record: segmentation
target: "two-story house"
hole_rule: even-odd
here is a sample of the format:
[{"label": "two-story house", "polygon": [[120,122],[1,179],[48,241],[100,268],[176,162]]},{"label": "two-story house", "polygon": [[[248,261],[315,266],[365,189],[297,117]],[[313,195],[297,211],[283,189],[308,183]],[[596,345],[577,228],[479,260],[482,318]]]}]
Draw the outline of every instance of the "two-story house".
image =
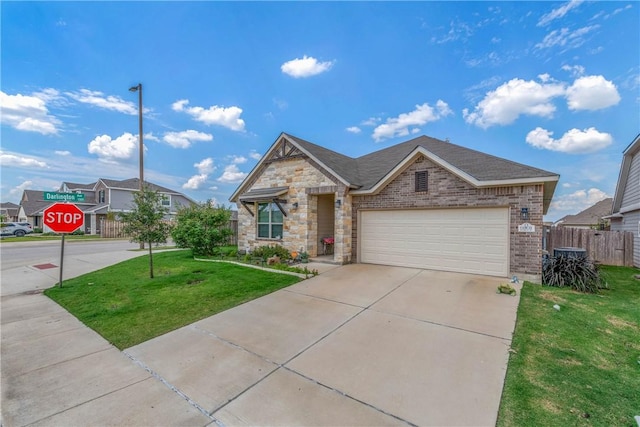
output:
[{"label": "two-story house", "polygon": [[[133,194],[139,190],[139,179],[135,178],[124,180],[115,180],[102,178],[93,183],[85,184],[63,182],[58,191],[64,193],[77,193],[85,195],[83,202],[74,202],[85,214],[85,222],[84,231],[88,234],[99,234],[101,221],[106,218],[108,213],[126,212],[130,210],[133,204]],[[42,227],[42,219],[43,211],[54,202],[44,200],[44,191],[24,190],[20,206],[19,217],[21,221],[27,221],[35,227]],[[145,185],[149,186],[152,190],[157,191],[165,197],[163,203],[169,210],[168,215],[169,219],[175,216],[179,208],[196,202],[180,192],[145,181]]]}]

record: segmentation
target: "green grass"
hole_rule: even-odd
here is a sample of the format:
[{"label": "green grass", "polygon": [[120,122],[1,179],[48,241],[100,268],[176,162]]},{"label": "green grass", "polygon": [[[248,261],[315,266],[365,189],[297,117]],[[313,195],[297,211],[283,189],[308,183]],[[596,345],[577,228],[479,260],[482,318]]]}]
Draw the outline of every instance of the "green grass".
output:
[{"label": "green grass", "polygon": [[104,269],[65,281],[61,289],[57,287],[46,290],[45,294],[57,302],[84,323],[120,349],[126,348],[290,285],[300,281],[298,277],[270,272],[224,263],[193,261],[190,250],[157,253],[153,255],[155,279],[149,279],[148,256],[141,256]]},{"label": "green grass", "polygon": [[[640,281],[633,277],[639,270],[622,267],[602,267],[610,288],[598,294],[583,294],[564,288],[554,288],[525,283],[522,290],[517,321],[497,425],[508,426],[635,426],[633,416],[640,415]],[[559,311],[552,308],[555,303],[561,306]]]}]

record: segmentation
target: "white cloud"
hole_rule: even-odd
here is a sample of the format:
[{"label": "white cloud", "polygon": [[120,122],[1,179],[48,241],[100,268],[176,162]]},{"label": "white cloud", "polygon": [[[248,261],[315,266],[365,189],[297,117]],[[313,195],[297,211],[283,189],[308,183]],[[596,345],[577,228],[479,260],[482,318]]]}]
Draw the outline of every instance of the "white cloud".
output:
[{"label": "white cloud", "polygon": [[213,135],[193,130],[185,130],[187,131],[175,132],[166,132],[163,137],[163,141],[175,148],[186,148],[190,147],[193,142],[202,141],[209,141],[213,140]]},{"label": "white cloud", "polygon": [[592,127],[582,131],[574,128],[568,131],[559,139],[552,139],[553,132],[552,132],[539,127],[529,132],[526,137],[526,142],[534,147],[542,149],[573,154],[579,154],[592,153],[600,150],[608,146],[612,143],[612,137],[610,134],[601,132]]},{"label": "white cloud", "polygon": [[67,150],[61,151],[55,150],[57,151],[54,151],[55,154],[61,156],[68,156],[72,153],[69,151],[65,151]]},{"label": "white cloud", "polygon": [[262,156],[261,154],[254,150],[253,150],[249,152],[249,157],[255,160],[259,160],[263,157]]},{"label": "white cloud", "polygon": [[86,89],[81,89],[76,92],[66,92],[67,95],[78,102],[93,105],[97,107],[126,114],[134,115],[138,114],[136,105],[132,102],[123,100],[122,98],[115,96],[105,96],[101,91],[93,91]]},{"label": "white cloud", "polygon": [[387,138],[391,138],[395,136],[405,136],[415,132],[412,128],[411,132],[409,127],[426,125],[426,123],[438,120],[453,113],[447,103],[438,99],[435,109],[426,103],[420,105],[416,105],[416,109],[408,113],[401,113],[398,117],[386,119],[386,123],[377,126],[374,130],[372,136],[375,141],[380,141]]},{"label": "white cloud", "polygon": [[247,162],[248,160],[248,159],[242,156],[232,156],[231,161],[234,164],[243,164]]},{"label": "white cloud", "polygon": [[346,131],[352,133],[357,134],[361,132],[361,129],[359,127],[355,126],[351,126],[351,127],[346,128]]},{"label": "white cloud", "polygon": [[1,122],[14,128],[23,131],[36,132],[44,135],[55,134],[58,132],[57,126],[61,123],[58,119],[50,115],[46,105],[46,101],[36,96],[20,95],[9,95],[0,90],[0,112]]},{"label": "white cloud", "polygon": [[184,189],[195,190],[199,189],[202,185],[206,183],[208,176],[207,174],[200,174],[198,175],[192,176],[186,183],[182,185],[183,190]]},{"label": "white cloud", "polygon": [[579,77],[585,74],[585,69],[583,66],[577,65],[572,66],[566,65],[564,65],[560,68],[565,71],[570,72],[573,77]]},{"label": "white cloud", "polygon": [[607,80],[601,75],[579,77],[567,90],[568,107],[572,110],[596,110],[606,108],[617,104],[621,99],[616,87],[612,82]]},{"label": "white cloud", "polygon": [[459,20],[453,21],[453,20],[449,22],[449,28],[448,32],[444,35],[434,36],[430,39],[432,43],[441,44],[454,41],[461,40],[466,42],[474,33],[473,25]]},{"label": "white cloud", "polygon": [[194,165],[200,174],[208,174],[212,173],[215,169],[214,165],[213,160],[212,158],[206,158],[199,162],[194,164]]},{"label": "white cloud", "polygon": [[225,108],[215,105],[206,109],[202,107],[187,107],[189,101],[185,99],[174,102],[172,105],[172,110],[179,112],[185,112],[193,117],[197,121],[210,125],[219,125],[235,131],[244,131],[245,123],[240,117],[243,111],[240,107],[234,106]]},{"label": "white cloud", "polygon": [[151,132],[144,134],[144,140],[147,141],[147,140],[150,141],[160,142],[160,139],[157,137]]},{"label": "white cloud", "polygon": [[572,0],[558,8],[554,9],[550,12],[542,16],[538,22],[536,26],[544,26],[548,24],[554,20],[562,17],[568,13],[571,10],[579,6],[584,0]]},{"label": "white cloud", "polygon": [[376,117],[371,117],[361,122],[361,125],[366,126],[375,126],[383,119]]},{"label": "white cloud", "polygon": [[606,198],[611,197],[599,189],[595,188],[592,188],[587,190],[582,189],[566,195],[555,196],[551,204],[550,208],[556,211],[562,211],[566,213],[576,214],[602,200]]},{"label": "white cloud", "polygon": [[219,182],[226,183],[238,183],[242,181],[247,175],[248,173],[240,172],[236,164],[232,164],[225,167],[223,174],[218,179]]},{"label": "white cloud", "polygon": [[295,78],[303,78],[313,76],[329,70],[333,65],[335,61],[320,62],[315,58],[304,55],[303,58],[297,58],[286,62],[281,65],[281,70],[282,72]]},{"label": "white cloud", "polygon": [[0,152],[0,165],[3,167],[13,167],[29,169],[38,169],[49,168],[46,162],[41,161],[34,158],[23,156],[2,152]]},{"label": "white cloud", "polygon": [[284,100],[283,100],[275,98],[273,100],[274,105],[276,105],[278,109],[283,110],[287,109],[288,107],[288,103]]},{"label": "white cloud", "polygon": [[32,97],[33,96],[49,104],[64,105],[68,105],[67,99],[62,96],[58,90],[51,88],[46,88],[40,91],[32,93]]},{"label": "white cloud", "polygon": [[494,125],[506,125],[512,123],[521,115],[528,115],[544,117],[551,117],[557,108],[550,101],[555,97],[563,95],[565,91],[564,85],[559,83],[539,83],[532,80],[527,81],[515,78],[501,85],[496,90],[487,92],[485,98],[477,104],[473,112],[465,108],[462,113],[467,123],[474,124],[485,129]]},{"label": "white cloud", "polygon": [[571,32],[568,28],[563,28],[559,30],[554,30],[547,34],[541,42],[534,46],[538,49],[552,48],[557,46],[567,48],[576,48],[581,46],[584,44],[585,40],[584,36],[600,27],[599,25],[590,25],[592,26],[583,27]]},{"label": "white cloud", "polygon": [[12,195],[20,195],[24,192],[23,191],[33,187],[33,181],[29,180],[27,180],[18,185],[8,192]]},{"label": "white cloud", "polygon": [[98,155],[102,160],[113,161],[119,159],[129,159],[133,157],[138,146],[138,138],[130,133],[127,132],[113,140],[109,135],[98,136],[88,144],[88,151],[89,153]]}]

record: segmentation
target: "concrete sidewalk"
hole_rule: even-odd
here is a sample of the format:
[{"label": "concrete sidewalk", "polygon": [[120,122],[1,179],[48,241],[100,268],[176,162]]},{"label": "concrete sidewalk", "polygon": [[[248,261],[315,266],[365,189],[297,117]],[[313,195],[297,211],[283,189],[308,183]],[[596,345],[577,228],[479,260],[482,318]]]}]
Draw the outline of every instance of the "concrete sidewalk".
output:
[{"label": "concrete sidewalk", "polygon": [[[39,269],[32,266],[3,269],[1,280],[1,354],[2,426],[52,425],[208,425],[212,420],[164,385],[143,368],[133,362],[121,352],[50,299],[42,295],[41,291],[56,284],[59,276],[59,268]],[[141,255],[146,252],[117,251],[94,255],[65,258],[64,279],[72,278]]]}]

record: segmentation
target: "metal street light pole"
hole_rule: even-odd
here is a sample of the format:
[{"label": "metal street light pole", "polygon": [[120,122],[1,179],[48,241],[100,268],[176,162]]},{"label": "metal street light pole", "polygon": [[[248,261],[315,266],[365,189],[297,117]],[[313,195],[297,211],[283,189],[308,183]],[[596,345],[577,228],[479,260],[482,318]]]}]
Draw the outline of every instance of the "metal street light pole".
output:
[{"label": "metal street light pole", "polygon": [[[143,138],[143,116],[142,93],[142,84],[140,83],[136,86],[130,87],[128,91],[134,92],[138,92],[138,100],[139,130],[139,189],[141,195],[144,187],[143,156],[144,151]],[[140,250],[145,248],[144,242],[140,242]]]},{"label": "metal street light pole", "polygon": [[129,88],[129,91],[134,92],[138,92],[139,114],[139,188],[141,192],[143,189],[144,178],[143,165],[143,154],[144,150],[143,139],[143,117],[142,94],[142,83],[137,84],[139,85]]}]

